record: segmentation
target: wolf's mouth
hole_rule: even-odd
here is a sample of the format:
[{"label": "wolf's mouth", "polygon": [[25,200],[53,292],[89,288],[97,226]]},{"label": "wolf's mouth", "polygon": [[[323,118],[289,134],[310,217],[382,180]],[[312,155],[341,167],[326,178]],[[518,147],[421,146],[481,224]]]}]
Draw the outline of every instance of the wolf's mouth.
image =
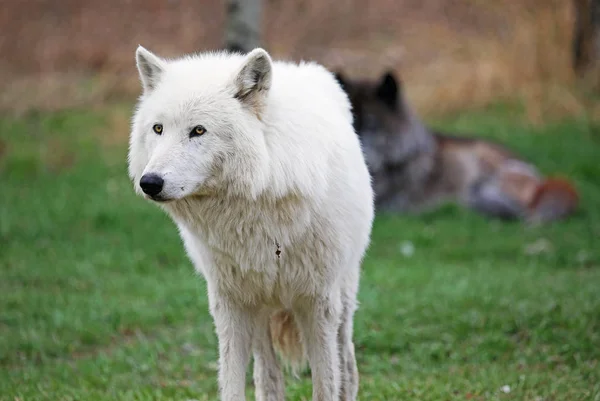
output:
[{"label": "wolf's mouth", "polygon": [[146,195],[146,198],[153,201],[160,203],[165,203],[173,200],[173,199],[160,196],[159,195],[155,196]]}]

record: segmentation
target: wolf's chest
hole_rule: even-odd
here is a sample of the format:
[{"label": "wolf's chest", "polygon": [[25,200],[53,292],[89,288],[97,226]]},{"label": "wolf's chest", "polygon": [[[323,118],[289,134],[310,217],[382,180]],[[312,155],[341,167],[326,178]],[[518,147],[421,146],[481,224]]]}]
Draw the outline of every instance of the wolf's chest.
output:
[{"label": "wolf's chest", "polygon": [[236,265],[243,271],[251,270],[279,263],[284,252],[289,253],[301,251],[297,247],[301,246],[316,220],[311,218],[308,206],[297,199],[293,198],[276,202],[218,202],[210,200],[202,202],[190,203],[183,207],[171,210],[171,215],[182,231],[186,231],[188,237],[195,237],[196,247],[204,247],[206,252],[210,252],[220,263]]},{"label": "wolf's chest", "polygon": [[269,238],[253,237],[226,239],[216,235],[205,236],[204,233],[193,232],[184,226],[179,227],[187,252],[195,267],[207,280],[210,286],[245,304],[268,304],[289,307],[296,297],[313,293],[317,287],[327,282],[326,264],[323,262],[324,254],[310,246],[310,233],[304,238],[291,243],[274,241]]}]

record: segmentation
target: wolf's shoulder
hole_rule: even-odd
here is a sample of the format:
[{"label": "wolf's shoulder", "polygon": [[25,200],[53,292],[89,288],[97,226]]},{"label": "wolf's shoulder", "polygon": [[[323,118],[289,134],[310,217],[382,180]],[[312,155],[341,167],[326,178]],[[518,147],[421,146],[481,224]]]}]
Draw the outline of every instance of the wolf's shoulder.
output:
[{"label": "wolf's shoulder", "polygon": [[[283,113],[287,118],[298,119],[305,119],[314,123],[318,122],[323,128],[331,129],[330,125],[338,126],[347,124],[351,127],[352,122],[351,105],[346,93],[341,87],[332,73],[322,65],[314,62],[293,62],[275,61],[273,71],[273,83],[270,96],[270,111],[277,115]],[[296,124],[302,125],[298,120]]]},{"label": "wolf's shoulder", "polygon": [[322,65],[311,61],[292,62],[280,61],[274,62],[274,86],[275,90],[293,92],[304,92],[312,94],[319,94],[327,96],[344,95],[342,98],[346,98],[345,94],[332,73]]}]

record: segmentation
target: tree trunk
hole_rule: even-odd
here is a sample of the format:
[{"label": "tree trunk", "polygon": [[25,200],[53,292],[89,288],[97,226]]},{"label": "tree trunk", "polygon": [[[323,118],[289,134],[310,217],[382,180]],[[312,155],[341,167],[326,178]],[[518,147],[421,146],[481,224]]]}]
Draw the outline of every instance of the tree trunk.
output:
[{"label": "tree trunk", "polygon": [[226,0],[226,21],[225,46],[227,50],[246,53],[260,46],[261,26],[261,0]]},{"label": "tree trunk", "polygon": [[574,68],[578,75],[584,75],[593,69],[597,68],[600,64],[600,0],[574,0],[575,8],[575,21],[573,47],[573,62]]}]

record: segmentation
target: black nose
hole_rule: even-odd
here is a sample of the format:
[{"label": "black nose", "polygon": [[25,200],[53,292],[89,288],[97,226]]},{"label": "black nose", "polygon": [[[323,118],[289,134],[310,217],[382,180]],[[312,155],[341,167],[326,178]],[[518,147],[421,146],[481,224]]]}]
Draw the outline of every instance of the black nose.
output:
[{"label": "black nose", "polygon": [[146,174],[141,177],[140,182],[140,186],[145,194],[152,196],[156,196],[161,192],[163,187],[164,181],[161,177],[155,174]]}]

